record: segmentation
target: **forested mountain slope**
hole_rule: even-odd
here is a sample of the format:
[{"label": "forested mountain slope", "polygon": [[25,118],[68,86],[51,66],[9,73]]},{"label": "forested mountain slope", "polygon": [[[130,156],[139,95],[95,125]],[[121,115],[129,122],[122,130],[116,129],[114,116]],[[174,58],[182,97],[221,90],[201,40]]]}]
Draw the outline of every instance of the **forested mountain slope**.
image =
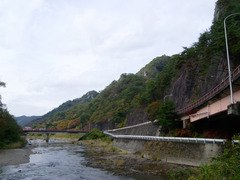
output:
[{"label": "forested mountain slope", "polygon": [[[172,55],[171,57],[164,55],[153,60],[136,74],[122,74],[119,80],[113,82],[88,103],[78,105],[78,104],[61,111],[40,121],[37,121],[31,126],[36,127],[48,126],[52,128],[65,129],[75,128],[76,129],[84,129],[95,128],[103,129],[116,128],[156,119],[159,112],[159,108],[163,102],[164,97],[171,94],[168,99],[173,100],[177,109],[181,108],[195,101],[222,81],[227,75],[227,67],[223,21],[226,16],[233,13],[240,12],[240,5],[239,0],[219,0],[216,5],[212,26],[200,35],[198,42],[193,43],[192,47],[184,47],[184,50],[179,54]],[[240,54],[240,16],[233,16],[227,20],[229,46],[230,52],[231,68],[233,69],[239,64]]]},{"label": "forested mountain slope", "polygon": [[[155,58],[149,65],[148,65],[139,72],[138,75],[132,74],[122,74],[118,81],[115,80],[100,93],[96,96],[91,96],[96,98],[91,98],[85,103],[77,103],[70,107],[64,110],[60,110],[62,106],[68,104],[68,102],[64,103],[60,106],[52,111],[48,113],[41,118],[28,125],[34,128],[44,128],[48,125],[48,128],[67,129],[73,128],[78,129],[89,129],[89,127],[97,127],[103,129],[107,128],[120,127],[124,126],[126,122],[126,118],[133,108],[139,104],[141,104],[141,101],[146,101],[140,95],[145,92],[146,86],[146,80],[151,77],[155,79],[157,75],[163,68],[167,63],[170,57],[165,56]],[[151,73],[150,76],[144,76],[140,73],[145,69]],[[85,99],[86,95],[79,99]],[[154,73],[150,72],[152,68]]]},{"label": "forested mountain slope", "polygon": [[17,117],[14,117],[14,118],[19,125],[19,126],[23,126],[29,123],[34,120],[38,119],[42,116],[21,116]]},{"label": "forested mountain slope", "polygon": [[68,112],[70,108],[77,109],[87,104],[98,95],[98,92],[94,91],[90,91],[88,92],[80,98],[77,98],[71,101],[72,100],[65,102],[58,107],[56,108],[44,115],[42,117],[35,120],[26,125],[27,126],[37,127],[46,128],[48,125],[48,128],[53,128],[64,129],[69,128],[73,126],[76,128],[76,126],[80,126],[80,124],[79,120],[73,121],[70,122],[74,125],[66,125],[63,120],[66,118],[71,119],[72,119],[72,117],[68,117],[67,112]]}]

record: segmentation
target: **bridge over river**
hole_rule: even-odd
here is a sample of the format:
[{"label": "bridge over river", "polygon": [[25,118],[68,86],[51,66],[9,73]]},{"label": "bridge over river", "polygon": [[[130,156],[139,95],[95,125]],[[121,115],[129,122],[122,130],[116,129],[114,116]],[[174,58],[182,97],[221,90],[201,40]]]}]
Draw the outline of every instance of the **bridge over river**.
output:
[{"label": "bridge over river", "polygon": [[23,132],[27,134],[30,133],[45,133],[46,135],[46,142],[50,141],[49,140],[49,134],[61,133],[65,134],[66,133],[72,133],[76,134],[76,133],[80,134],[84,134],[90,132],[87,130],[64,130],[48,129],[32,129],[27,128],[23,129]]}]

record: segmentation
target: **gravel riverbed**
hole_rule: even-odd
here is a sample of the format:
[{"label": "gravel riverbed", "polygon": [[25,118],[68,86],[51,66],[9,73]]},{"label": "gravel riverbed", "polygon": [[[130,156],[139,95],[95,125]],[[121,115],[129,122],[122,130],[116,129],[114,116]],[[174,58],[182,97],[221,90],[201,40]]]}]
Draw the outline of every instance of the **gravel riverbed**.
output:
[{"label": "gravel riverbed", "polygon": [[189,169],[194,169],[194,167],[190,166],[181,165],[168,163],[158,160],[154,160],[150,158],[144,157],[141,152],[133,153],[126,152],[117,150],[118,149],[113,148],[109,150],[109,147],[100,146],[95,142],[81,142],[77,143],[88,147],[85,152],[85,156],[88,158],[88,162],[87,166],[99,168],[109,171],[113,172],[117,175],[130,176],[134,176],[139,175],[140,177],[146,175],[150,175],[155,176],[157,180],[159,177],[168,179],[169,171],[175,172],[179,171],[185,171]]},{"label": "gravel riverbed", "polygon": [[0,150],[0,167],[10,165],[15,165],[19,164],[28,163],[29,161],[29,157],[32,152],[29,148],[25,147],[26,148],[18,149],[14,149]]}]

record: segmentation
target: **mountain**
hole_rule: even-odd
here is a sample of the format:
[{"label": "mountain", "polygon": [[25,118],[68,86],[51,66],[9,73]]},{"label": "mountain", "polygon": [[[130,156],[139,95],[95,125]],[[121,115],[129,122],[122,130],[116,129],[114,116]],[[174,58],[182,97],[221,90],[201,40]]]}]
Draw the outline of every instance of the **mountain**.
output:
[{"label": "mountain", "polygon": [[[115,125],[120,127],[125,125],[126,121],[126,117],[129,112],[133,109],[135,105],[139,100],[133,99],[138,96],[145,91],[145,86],[147,79],[152,77],[156,78],[157,73],[164,68],[162,66],[166,65],[170,57],[164,56],[155,58],[152,62],[147,65],[140,71],[136,74],[127,74],[125,73],[120,76],[119,80],[114,80],[113,82],[97,95],[95,91],[95,95],[93,92],[89,92],[78,100],[82,100],[89,96],[94,97],[83,103],[75,101],[74,105],[72,101],[68,101],[64,103],[57,108],[51,111],[45,115],[31,123],[28,125],[34,128],[46,127],[47,124],[48,128],[67,129],[71,128],[80,129],[89,129],[89,127],[108,128],[113,128]],[[151,76],[142,76],[141,71],[150,71]],[[155,73],[151,73],[151,69],[153,69]]]},{"label": "mountain", "polygon": [[[77,103],[68,107],[67,102],[62,110],[54,110],[43,116],[40,121],[34,121],[32,127],[45,127],[46,125],[52,128],[63,129],[85,129],[94,128],[105,129],[122,127],[156,119],[158,117],[159,107],[163,105],[163,98],[171,94],[168,98],[173,101],[177,109],[179,109],[195,101],[222,81],[228,75],[227,67],[223,21],[226,16],[233,13],[240,12],[240,3],[236,0],[218,0],[216,4],[213,22],[210,28],[204,32],[199,37],[198,42],[193,43],[191,47],[185,47],[181,53],[170,56],[165,55],[157,57],[135,74],[129,74],[123,73],[118,80],[115,80],[110,84],[96,96],[85,103]],[[227,23],[228,29],[228,42],[230,49],[231,59],[231,68],[233,69],[239,64],[240,54],[240,33],[239,29],[240,23],[236,16],[228,19]]]},{"label": "mountain", "polygon": [[[74,107],[83,106],[87,104],[99,94],[99,93],[93,90],[88,92],[80,98],[75,98],[77,99],[67,101],[62,104],[58,107],[49,112],[41,117],[27,124],[29,126],[35,127],[39,126],[44,128],[48,125],[49,125],[48,128],[56,128],[57,124],[56,122],[54,125],[50,122],[53,122],[57,120],[61,120],[65,118],[65,112],[69,110],[70,108]],[[75,125],[78,124],[76,121]]]},{"label": "mountain", "polygon": [[18,125],[22,127],[27,124],[31,122],[32,121],[33,121],[41,117],[42,116],[21,116],[17,117],[14,117],[14,118],[18,124]]}]

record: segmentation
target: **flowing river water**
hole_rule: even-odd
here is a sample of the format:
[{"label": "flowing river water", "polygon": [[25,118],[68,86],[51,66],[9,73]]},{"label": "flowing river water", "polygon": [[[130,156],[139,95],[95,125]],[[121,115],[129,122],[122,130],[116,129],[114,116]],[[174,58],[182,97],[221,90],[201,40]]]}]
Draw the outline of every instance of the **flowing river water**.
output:
[{"label": "flowing river water", "polygon": [[[5,167],[0,168],[0,179],[3,180],[116,180],[145,179],[149,179],[153,180],[151,176],[141,177],[131,177],[117,176],[110,172],[99,169],[86,166],[87,162],[87,159],[84,154],[86,148],[85,147],[72,144],[66,142],[53,140],[47,143],[42,140],[31,140],[32,145],[31,148],[33,154],[30,155],[30,162],[25,164],[4,166]],[[159,179],[166,179],[164,178],[156,178]]]}]

